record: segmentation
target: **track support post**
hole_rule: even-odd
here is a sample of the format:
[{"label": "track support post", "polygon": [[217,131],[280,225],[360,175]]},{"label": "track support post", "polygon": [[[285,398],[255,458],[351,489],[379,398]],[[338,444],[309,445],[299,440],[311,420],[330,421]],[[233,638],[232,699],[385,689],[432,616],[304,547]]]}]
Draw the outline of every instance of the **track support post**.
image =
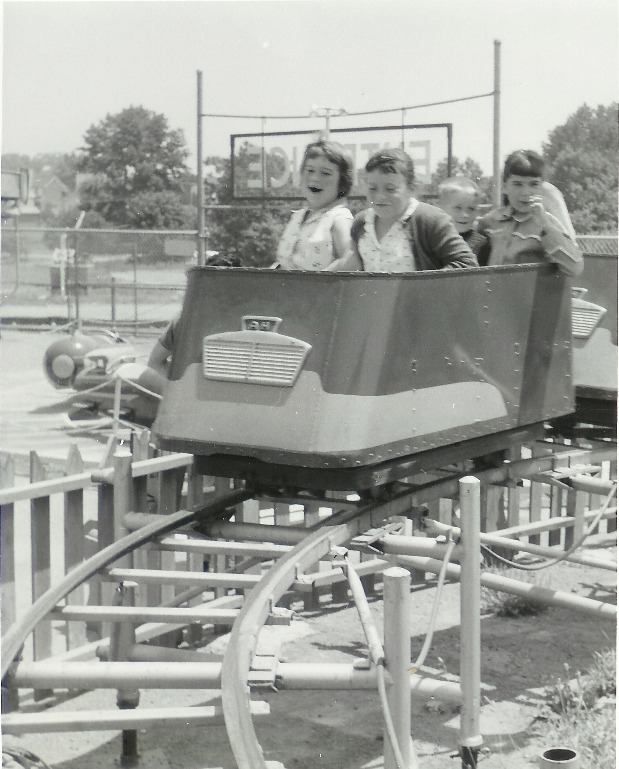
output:
[{"label": "track support post", "polygon": [[[394,566],[383,571],[384,607],[384,644],[386,667],[390,680],[387,690],[387,699],[400,752],[406,769],[416,769],[418,765],[411,737],[411,693],[410,674],[411,603],[410,597],[411,575],[405,568]],[[384,769],[398,769],[397,759],[385,728],[384,733]]]},{"label": "track support post", "polygon": [[460,751],[462,769],[476,769],[478,752],[484,742],[480,733],[480,596],[480,480],[469,476],[461,479],[459,483],[461,519],[461,539],[462,549],[460,585],[461,599],[460,646],[460,677],[462,693],[462,703],[460,721]]},{"label": "track support post", "polygon": [[[111,661],[125,661],[127,657],[127,651],[136,644],[135,625],[130,622],[119,622],[113,624],[110,639],[109,657]],[[138,749],[138,732],[134,729],[122,730],[122,750],[119,764],[123,767],[134,767],[138,765],[139,758]],[[117,587],[114,604],[121,606],[136,606],[136,593],[139,586],[134,582],[123,582]],[[117,705],[120,710],[134,709],[138,706],[140,698],[140,690],[130,689],[118,689],[117,694]]]}]

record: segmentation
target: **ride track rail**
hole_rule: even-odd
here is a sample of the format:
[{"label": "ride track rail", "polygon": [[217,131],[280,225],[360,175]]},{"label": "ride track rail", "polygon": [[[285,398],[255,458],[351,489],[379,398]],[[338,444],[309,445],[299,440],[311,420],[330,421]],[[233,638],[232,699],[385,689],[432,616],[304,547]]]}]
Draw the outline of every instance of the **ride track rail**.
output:
[{"label": "ride track rail", "polygon": [[[78,565],[61,582],[41,596],[24,616],[9,627],[2,639],[2,675],[4,687],[41,690],[113,688],[119,692],[119,709],[112,712],[49,713],[7,713],[2,717],[5,733],[122,729],[124,756],[136,755],[137,729],[174,718],[184,724],[211,722],[223,717],[233,753],[239,769],[266,769],[280,764],[266,761],[254,730],[253,717],[268,714],[268,704],[249,699],[249,683],[257,678],[273,686],[277,676],[279,688],[302,688],[311,678],[310,667],[278,662],[271,670],[252,670],[260,630],[266,622],[285,623],[292,613],[275,607],[287,590],[303,584],[303,570],[355,539],[383,546],[373,552],[397,553],[385,522],[394,516],[422,518],[421,505],[437,498],[457,497],[464,472],[454,472],[425,484],[391,483],[368,492],[357,502],[329,498],[329,504],[343,509],[309,528],[270,525],[252,524],[230,521],[236,505],[262,495],[265,490],[251,486],[224,494],[193,511],[180,511],[166,516],[128,513],[123,527],[131,532]],[[202,536],[246,542],[234,552],[246,554],[237,572],[243,572],[265,560],[271,564],[263,575],[242,574],[158,573],[126,568],[126,557],[144,545],[157,541],[163,549],[189,548],[194,542],[198,552],[209,552],[207,543],[201,551],[200,540],[173,541],[165,535],[190,529]],[[68,620],[113,621],[121,630],[110,637],[108,660],[94,664],[56,661],[20,662],[21,647],[38,624],[50,615]],[[188,588],[174,600],[178,604],[217,585],[249,592],[245,598],[234,596],[185,608],[174,606],[144,607],[129,605],[76,607],[60,604],[71,591],[101,572],[120,584],[117,603],[123,603],[123,591],[134,581],[179,583]],[[606,445],[585,451],[571,446],[565,451],[502,464],[475,473],[475,478],[483,484],[498,484],[524,477],[545,477],[548,482],[602,495],[614,485],[591,477],[585,464],[582,473],[553,471],[558,459],[570,457],[593,463],[613,455]],[[231,625],[230,637],[222,662],[212,662],[206,654],[170,649],[167,661],[161,661],[156,651],[136,644],[135,632],[121,641],[124,627],[157,620],[176,628],[196,622]],[[131,691],[142,688],[221,688],[221,707],[137,709]],[[438,573],[445,547],[430,539],[405,546],[402,564]],[[335,688],[376,688],[377,668],[363,670],[342,664],[330,666]],[[546,591],[541,600],[557,605],[572,606],[599,618],[616,619],[616,608],[588,598],[574,602],[557,591]],[[444,699],[459,700],[460,686],[412,675],[410,686],[430,695],[440,693]],[[460,578],[459,567],[443,567],[449,577]],[[485,541],[500,548],[502,531]],[[616,508],[602,511],[606,518],[616,513]],[[596,517],[594,512],[587,513],[586,521]],[[267,497],[278,502],[277,492]],[[570,519],[562,515],[563,526]]]}]

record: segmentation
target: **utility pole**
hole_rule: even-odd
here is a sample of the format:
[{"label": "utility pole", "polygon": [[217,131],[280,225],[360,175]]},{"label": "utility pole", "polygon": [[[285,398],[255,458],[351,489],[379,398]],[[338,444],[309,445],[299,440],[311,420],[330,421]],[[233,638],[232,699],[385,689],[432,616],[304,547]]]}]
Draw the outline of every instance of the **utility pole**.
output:
[{"label": "utility pole", "polygon": [[204,266],[206,261],[205,256],[206,250],[204,188],[203,172],[202,141],[202,71],[198,70],[197,73],[197,206],[198,210],[197,227],[197,260],[198,266]]},{"label": "utility pole", "polygon": [[329,139],[330,135],[330,118],[334,116],[339,116],[347,114],[347,110],[343,108],[326,107],[313,105],[310,115],[312,117],[325,117],[325,128],[322,132],[324,139]]},{"label": "utility pole", "polygon": [[500,207],[502,199],[501,190],[500,146],[500,96],[501,92],[500,81],[500,72],[501,42],[495,39],[494,44],[494,88],[493,92],[494,96],[493,129],[493,207]]}]

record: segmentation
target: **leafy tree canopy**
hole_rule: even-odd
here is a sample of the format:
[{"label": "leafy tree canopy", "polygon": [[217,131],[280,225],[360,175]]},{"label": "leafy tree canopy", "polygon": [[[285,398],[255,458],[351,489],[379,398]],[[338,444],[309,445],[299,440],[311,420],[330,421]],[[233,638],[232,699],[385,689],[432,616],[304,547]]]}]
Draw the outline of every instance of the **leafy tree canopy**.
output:
[{"label": "leafy tree canopy", "polygon": [[147,191],[139,193],[131,197],[127,204],[126,215],[126,225],[133,229],[195,229],[196,217],[195,208],[183,204],[178,194],[174,192],[165,190],[156,192]]},{"label": "leafy tree canopy", "polygon": [[98,211],[111,223],[126,226],[130,200],[140,193],[179,192],[179,181],[187,172],[186,161],[188,154],[182,131],[169,129],[165,116],[140,107],[132,106],[114,115],[109,115],[97,125],[92,125],[86,132],[77,168],[89,175],[81,187],[80,193],[84,206]]},{"label": "leafy tree canopy", "polygon": [[550,132],[548,142],[544,144],[543,152],[548,168],[548,180],[557,186],[563,194],[575,228],[579,233],[615,233],[617,228],[618,150],[618,130],[617,126],[618,104],[613,103],[607,106],[599,105],[596,109],[584,104],[560,126]]},{"label": "leafy tree canopy", "polygon": [[[480,188],[482,195],[480,202],[487,203],[491,202],[492,184],[492,178],[484,176],[480,164],[468,156],[464,161],[460,161],[456,156],[452,156],[451,176],[464,176],[475,182]],[[436,170],[432,176],[429,192],[436,195],[438,191],[438,185],[449,176],[447,169],[447,157],[437,164]]]},{"label": "leafy tree canopy", "polygon": [[208,233],[207,245],[209,250],[216,250],[224,257],[237,259],[245,266],[267,266],[275,262],[277,243],[290,214],[291,205],[283,203],[269,202],[268,207],[261,205],[258,200],[253,206],[244,201],[234,201],[230,159],[213,156],[205,160],[205,195],[207,204],[226,205],[231,207],[226,209],[212,209],[206,211],[206,225]]}]

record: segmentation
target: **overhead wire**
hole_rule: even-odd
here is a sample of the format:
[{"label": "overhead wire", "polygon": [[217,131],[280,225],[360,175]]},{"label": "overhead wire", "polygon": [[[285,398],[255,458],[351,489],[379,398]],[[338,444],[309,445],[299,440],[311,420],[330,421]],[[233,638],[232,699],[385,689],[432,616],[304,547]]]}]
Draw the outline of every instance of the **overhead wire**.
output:
[{"label": "overhead wire", "polygon": [[[494,91],[491,92],[469,96],[418,104],[410,106],[404,106],[375,110],[353,112],[343,111],[340,116],[352,117],[373,115],[390,113],[435,106],[439,106],[490,97],[495,95]],[[305,119],[312,116],[307,114],[287,115],[255,115],[223,113],[201,113],[200,117],[242,119],[281,120]]]}]

